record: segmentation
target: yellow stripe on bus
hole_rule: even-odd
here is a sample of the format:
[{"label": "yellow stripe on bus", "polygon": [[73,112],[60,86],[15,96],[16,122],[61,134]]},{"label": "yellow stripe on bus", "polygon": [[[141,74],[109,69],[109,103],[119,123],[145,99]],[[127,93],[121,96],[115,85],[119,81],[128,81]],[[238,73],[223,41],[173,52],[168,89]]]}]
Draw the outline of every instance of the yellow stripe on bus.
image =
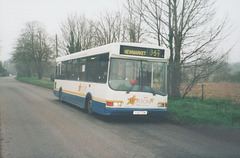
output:
[{"label": "yellow stripe on bus", "polygon": [[[93,97],[93,100],[105,103],[108,102],[124,102],[122,101],[114,101],[106,100],[101,98],[95,97]],[[74,91],[63,90],[63,92],[76,95],[83,97],[86,97],[86,95],[82,93],[72,92]],[[59,91],[58,87],[57,89],[56,87],[55,90]]]}]

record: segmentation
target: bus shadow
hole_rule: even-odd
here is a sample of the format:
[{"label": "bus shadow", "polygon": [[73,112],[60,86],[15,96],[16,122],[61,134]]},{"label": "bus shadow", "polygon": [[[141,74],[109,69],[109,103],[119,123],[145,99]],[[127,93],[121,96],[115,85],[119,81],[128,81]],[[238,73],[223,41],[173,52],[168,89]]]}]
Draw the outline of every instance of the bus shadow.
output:
[{"label": "bus shadow", "polygon": [[70,103],[64,101],[60,101],[56,99],[57,100],[52,101],[59,106],[60,105],[62,107],[73,110],[80,112],[85,113],[87,114],[85,109],[79,107]]},{"label": "bus shadow", "polygon": [[167,119],[165,116],[136,116],[130,115],[112,116],[107,116],[96,114],[94,114],[93,117],[107,123],[122,124],[159,124],[166,123]]}]

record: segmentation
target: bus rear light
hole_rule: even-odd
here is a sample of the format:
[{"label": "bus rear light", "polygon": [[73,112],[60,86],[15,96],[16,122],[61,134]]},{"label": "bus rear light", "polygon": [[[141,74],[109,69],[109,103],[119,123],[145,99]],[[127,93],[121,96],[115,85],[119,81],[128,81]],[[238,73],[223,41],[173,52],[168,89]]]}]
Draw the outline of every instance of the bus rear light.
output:
[{"label": "bus rear light", "polygon": [[118,107],[122,106],[122,102],[111,102],[107,101],[106,104],[106,106]]}]

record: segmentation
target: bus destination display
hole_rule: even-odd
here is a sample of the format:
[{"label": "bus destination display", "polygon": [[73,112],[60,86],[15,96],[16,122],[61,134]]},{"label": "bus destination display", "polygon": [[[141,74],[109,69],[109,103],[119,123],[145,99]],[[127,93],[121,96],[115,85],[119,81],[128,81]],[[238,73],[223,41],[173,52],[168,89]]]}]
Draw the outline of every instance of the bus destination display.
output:
[{"label": "bus destination display", "polygon": [[121,46],[120,49],[120,54],[129,55],[142,56],[149,57],[164,58],[164,53],[165,53],[163,49],[156,49],[146,48],[125,46]]}]

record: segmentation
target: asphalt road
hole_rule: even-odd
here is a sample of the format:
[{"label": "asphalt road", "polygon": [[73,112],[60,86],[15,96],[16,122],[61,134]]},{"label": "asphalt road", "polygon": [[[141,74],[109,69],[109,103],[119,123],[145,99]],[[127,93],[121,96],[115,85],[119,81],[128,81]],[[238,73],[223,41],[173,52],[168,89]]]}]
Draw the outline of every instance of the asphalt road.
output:
[{"label": "asphalt road", "polygon": [[215,132],[201,128],[192,128],[184,126],[172,124],[161,118],[137,117],[109,117],[96,115],[92,116],[87,114],[85,111],[66,103],[60,103],[53,94],[51,90],[31,85],[17,81],[13,78],[9,77],[7,78],[0,78],[0,106],[1,152],[0,157],[7,158],[18,158],[69,157],[73,158],[86,157],[94,158],[95,157],[102,158],[111,157],[115,158],[132,157],[142,157],[146,158],[155,157],[159,158],[172,157],[224,157],[240,157],[240,147],[237,139],[228,139],[238,133],[231,131],[229,136],[221,132]]}]

